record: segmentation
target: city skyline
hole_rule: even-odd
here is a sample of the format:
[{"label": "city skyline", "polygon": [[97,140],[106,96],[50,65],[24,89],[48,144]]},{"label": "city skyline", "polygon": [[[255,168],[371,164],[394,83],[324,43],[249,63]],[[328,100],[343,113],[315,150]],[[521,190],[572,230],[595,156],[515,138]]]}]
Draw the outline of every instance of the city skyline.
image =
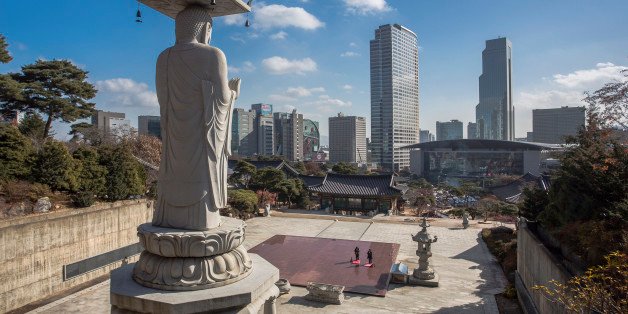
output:
[{"label": "city skyline", "polygon": [[[425,3],[402,1],[365,1],[359,8],[350,1],[306,2],[294,0],[256,3],[250,17],[253,26],[244,29],[244,16],[216,19],[213,43],[229,55],[230,75],[243,77],[242,95],[236,106],[243,109],[260,102],[274,104],[277,111],[288,112],[295,106],[308,119],[320,121],[321,144],[327,144],[327,118],[338,111],[367,117],[367,132],[370,133],[368,42],[375,27],[390,23],[398,23],[415,31],[420,39],[421,79],[421,127],[434,132],[435,122],[457,118],[466,123],[474,120],[478,94],[477,77],[481,72],[481,52],[487,39],[505,36],[515,43],[513,93],[516,121],[515,137],[525,137],[526,132],[532,130],[532,109],[582,105],[583,91],[597,89],[605,82],[621,78],[618,71],[626,68],[628,44],[622,31],[627,23],[620,13],[628,9],[626,1],[612,1],[603,6],[583,1],[500,3],[481,1],[470,3],[449,2]],[[134,20],[137,3],[133,1],[105,2],[66,1],[59,3],[41,3],[39,10],[30,10],[26,2],[0,2],[0,28],[7,37],[14,62],[0,66],[0,72],[19,71],[19,67],[38,59],[68,58],[90,72],[89,80],[101,90],[95,101],[99,110],[123,112],[136,128],[137,115],[158,115],[154,91],[154,56],[174,41],[169,19],[141,5],[144,22],[137,25]],[[572,23],[577,20],[591,20],[591,26],[581,30]],[[68,129],[55,122],[58,136],[66,136]],[[36,29],[26,23],[33,20],[47,26]],[[80,24],[91,27],[73,27]]]}]

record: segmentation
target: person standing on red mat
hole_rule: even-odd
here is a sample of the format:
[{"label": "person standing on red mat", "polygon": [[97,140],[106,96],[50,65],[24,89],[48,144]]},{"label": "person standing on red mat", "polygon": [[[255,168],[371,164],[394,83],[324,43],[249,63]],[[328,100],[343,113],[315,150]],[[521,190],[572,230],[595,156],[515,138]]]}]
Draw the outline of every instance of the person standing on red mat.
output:
[{"label": "person standing on red mat", "polygon": [[370,248],[367,253],[367,257],[369,265],[370,264],[372,264],[373,254]]},{"label": "person standing on red mat", "polygon": [[356,246],[354,250],[355,255],[355,259],[357,262],[360,258],[359,256],[360,252],[360,249]]}]

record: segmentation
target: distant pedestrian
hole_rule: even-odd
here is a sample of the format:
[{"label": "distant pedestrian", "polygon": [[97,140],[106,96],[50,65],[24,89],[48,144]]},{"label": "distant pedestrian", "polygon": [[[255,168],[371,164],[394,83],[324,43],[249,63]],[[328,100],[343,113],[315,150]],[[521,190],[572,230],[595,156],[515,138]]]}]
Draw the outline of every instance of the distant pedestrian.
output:
[{"label": "distant pedestrian", "polygon": [[356,246],[354,250],[355,255],[355,259],[356,261],[360,259],[360,249]]},{"label": "distant pedestrian", "polygon": [[367,253],[367,257],[369,265],[370,264],[372,264],[373,254],[370,248]]}]

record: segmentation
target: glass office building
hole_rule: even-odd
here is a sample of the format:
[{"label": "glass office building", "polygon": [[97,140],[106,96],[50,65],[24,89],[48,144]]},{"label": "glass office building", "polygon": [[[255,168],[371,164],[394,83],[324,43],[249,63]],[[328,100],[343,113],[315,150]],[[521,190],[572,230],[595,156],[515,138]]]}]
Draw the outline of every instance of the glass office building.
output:
[{"label": "glass office building", "polygon": [[418,40],[416,34],[410,30],[398,24],[381,25],[375,32],[375,38],[370,41],[371,122],[371,145],[373,161],[379,164],[383,169],[396,171],[409,167],[410,163],[409,150],[402,148],[419,141],[419,73]]},{"label": "glass office building", "polygon": [[506,38],[499,38],[486,41],[486,47],[482,53],[482,73],[479,78],[479,103],[476,107],[477,136],[479,139],[514,140],[514,109],[512,101],[512,43]]}]

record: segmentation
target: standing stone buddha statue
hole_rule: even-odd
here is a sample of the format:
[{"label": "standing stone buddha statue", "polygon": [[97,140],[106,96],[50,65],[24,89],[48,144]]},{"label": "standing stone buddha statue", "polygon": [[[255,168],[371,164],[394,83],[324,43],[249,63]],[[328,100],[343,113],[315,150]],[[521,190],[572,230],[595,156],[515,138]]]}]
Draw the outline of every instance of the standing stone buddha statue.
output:
[{"label": "standing stone buddha statue", "polygon": [[156,69],[156,85],[161,117],[162,151],[158,187],[158,194],[152,225],[163,227],[196,230],[208,230],[219,226],[221,221],[219,211],[227,205],[227,162],[230,155],[231,115],[234,103],[239,95],[240,87],[240,79],[227,80],[227,63],[224,53],[217,48],[209,45],[212,28],[212,19],[207,10],[199,6],[190,5],[175,17],[176,44],[162,52],[158,57]]}]

